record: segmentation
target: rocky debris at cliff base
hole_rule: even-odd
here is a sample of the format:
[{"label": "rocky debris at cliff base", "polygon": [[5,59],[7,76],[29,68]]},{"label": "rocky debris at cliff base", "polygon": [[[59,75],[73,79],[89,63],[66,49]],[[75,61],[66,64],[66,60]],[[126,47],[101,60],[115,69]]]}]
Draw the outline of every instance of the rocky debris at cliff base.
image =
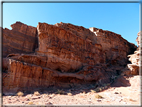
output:
[{"label": "rocky debris at cliff base", "polygon": [[[127,78],[128,81],[127,82],[131,85],[129,86],[126,84],[122,86],[121,86],[123,81],[120,79],[116,80],[117,84],[119,84],[119,87],[117,86],[112,85],[109,89],[99,92],[96,93],[96,92],[90,90],[94,90],[93,88],[83,89],[83,87],[76,89],[57,89],[53,88],[53,90],[51,89],[49,89],[43,92],[37,91],[41,94],[37,96],[33,93],[25,94],[25,96],[21,96],[19,97],[14,95],[8,96],[3,95],[3,104],[6,105],[26,105],[24,106],[31,105],[43,105],[47,106],[54,105],[135,105],[140,106],[140,76],[135,76]],[[63,92],[64,90],[64,94],[56,93],[62,90]],[[68,94],[69,93],[71,94]],[[99,96],[101,97],[98,97]]]}]

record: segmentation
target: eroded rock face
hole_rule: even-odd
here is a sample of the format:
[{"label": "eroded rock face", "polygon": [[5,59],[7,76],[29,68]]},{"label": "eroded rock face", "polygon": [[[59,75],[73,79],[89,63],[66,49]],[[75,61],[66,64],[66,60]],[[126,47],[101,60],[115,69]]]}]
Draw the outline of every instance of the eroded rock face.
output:
[{"label": "eroded rock face", "polygon": [[20,22],[16,22],[16,23],[11,25],[12,29],[13,30],[6,29],[8,28],[2,29],[3,39],[2,37],[3,41],[3,45],[2,43],[3,49],[2,47],[3,51],[2,49],[3,53],[3,57],[5,57],[9,54],[14,53],[30,53],[34,52],[35,48],[37,48],[37,31],[35,27],[29,26],[24,24]]},{"label": "eroded rock face", "polygon": [[128,55],[129,59],[129,60],[131,63],[132,64],[127,64],[127,67],[123,70],[123,74],[126,75],[138,75],[139,73],[140,65],[141,67],[140,60],[140,54],[141,56],[140,47],[140,40],[141,32],[140,32],[137,34],[138,36],[136,40],[138,45],[138,47],[134,53],[135,54]]},{"label": "eroded rock face", "polygon": [[110,31],[106,31],[101,29],[95,28],[90,28],[91,31],[94,32],[97,38],[97,43],[100,44],[101,44],[103,52],[105,52],[107,62],[111,63],[112,65],[117,64],[122,66],[126,66],[127,62],[128,64],[127,59],[127,55],[132,54],[135,50],[137,47],[133,44],[128,42],[128,41],[121,37],[121,35],[114,33]]},{"label": "eroded rock face", "polygon": [[[101,45],[96,43],[97,44],[92,44],[91,40],[89,41],[83,39],[84,35],[82,35],[82,37],[80,37],[76,35],[75,34],[72,30],[67,30],[61,27],[56,26],[47,24],[45,23],[39,23],[37,29],[38,29],[39,43],[39,47],[37,53],[37,54],[44,55],[48,56],[48,61],[46,62],[50,64],[49,68],[50,67],[52,69],[57,69],[63,72],[73,72],[76,70],[78,70],[87,64],[92,65],[103,63],[105,63],[105,56],[101,48]],[[92,34],[93,36],[93,33],[88,30],[86,30]],[[74,26],[75,28],[73,29],[78,29]],[[82,34],[84,33],[82,32],[81,32]],[[95,36],[94,37],[95,39]],[[99,57],[100,56],[102,57]]]},{"label": "eroded rock face", "polygon": [[[18,22],[12,26],[13,30],[5,30],[3,34],[8,34],[6,35],[13,34],[14,38],[20,37],[16,33],[23,35],[24,41],[22,38],[21,41],[24,44],[26,39],[28,42],[32,36],[33,38],[31,42],[31,45],[27,45],[28,52],[33,52],[27,55],[27,51],[24,51],[24,46],[26,45],[21,45],[22,47],[20,52],[14,51],[7,51],[10,53],[7,58],[3,58],[3,68],[5,71],[3,74],[3,82],[4,90],[20,90],[25,89],[28,87],[29,89],[43,87],[55,86],[64,87],[72,87],[76,84],[81,84],[93,82],[98,83],[109,83],[113,77],[119,75],[127,64],[128,62],[127,55],[133,53],[136,48],[136,46],[130,43],[124,39],[119,35],[109,31],[105,31],[100,29],[94,28],[87,29],[81,26],[76,26],[71,24],[65,23],[58,23],[54,25],[50,25],[46,23],[38,23],[37,30],[33,27],[21,24],[22,23]],[[8,50],[7,47],[3,49]],[[4,50],[4,54],[7,54]],[[38,40],[35,39],[38,37]],[[7,82],[10,81],[10,83]]]},{"label": "eroded rock face", "polygon": [[[39,48],[37,54],[47,55],[49,59],[50,57],[50,63],[52,62],[56,64],[54,65],[53,63],[50,67],[53,65],[55,67],[57,62],[59,62],[63,64],[63,66],[61,65],[58,67],[51,69],[59,69],[62,71],[69,72],[72,70],[77,70],[81,68],[85,65],[94,65],[98,64],[109,63],[114,65],[117,64],[122,66],[126,66],[127,62],[127,55],[131,53],[135,50],[136,46],[135,45],[128,42],[119,35],[112,32],[106,31],[105,31],[98,29],[97,34],[95,31],[91,31],[88,29],[83,28],[85,27],[75,26],[71,24],[59,23],[58,22],[55,26],[44,23],[39,23],[38,27],[37,27],[39,34],[38,32],[39,38]],[[67,67],[69,68],[64,68]]]}]

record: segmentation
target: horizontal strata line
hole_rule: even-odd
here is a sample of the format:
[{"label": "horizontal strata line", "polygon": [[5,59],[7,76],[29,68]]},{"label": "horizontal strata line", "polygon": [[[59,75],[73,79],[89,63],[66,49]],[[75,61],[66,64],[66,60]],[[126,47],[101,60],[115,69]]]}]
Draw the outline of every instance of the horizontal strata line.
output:
[{"label": "horizontal strata line", "polygon": [[[79,51],[75,51],[72,49],[69,50],[69,48],[61,48],[60,51],[67,53],[73,53],[73,54],[78,56],[79,55],[83,54],[85,51],[88,55],[90,53],[95,55],[96,53],[91,51],[91,50],[84,49],[82,50],[78,50],[80,51],[78,52],[82,54],[77,54],[75,53]],[[53,46],[46,49],[57,50],[55,51],[59,50],[59,47]],[[39,51],[35,51],[37,52],[46,53],[51,53],[47,51],[48,52]],[[96,50],[97,50],[97,49],[96,48]]]},{"label": "horizontal strata line", "polygon": [[[22,44],[18,44],[17,42],[14,42],[10,40],[12,42],[5,42],[7,41],[3,42],[3,44],[1,45],[5,46],[6,45],[10,47],[12,47],[16,49],[23,50],[29,52],[30,52],[34,49],[28,49],[30,48],[34,48],[32,47],[27,47],[23,46],[24,43],[24,41],[22,41],[23,43]],[[31,46],[35,44],[30,42],[29,44],[30,44]],[[15,39],[13,40],[15,41]],[[25,42],[25,44],[26,44],[26,43]]]},{"label": "horizontal strata line", "polygon": [[13,36],[9,35],[11,34],[4,34],[3,37],[4,39],[13,40],[23,41],[24,39],[25,38],[20,38],[16,36],[17,37]]},{"label": "horizontal strata line", "polygon": [[14,43],[18,43],[19,45],[23,45],[23,42],[25,41],[20,41],[16,39],[12,39],[11,41],[11,38],[7,38],[3,37],[2,43],[4,44],[5,43],[13,42]]},{"label": "horizontal strata line", "polygon": [[19,49],[12,46],[8,44],[3,44],[2,48],[5,50],[6,48],[8,52],[9,50],[9,49],[18,51],[22,51],[22,49]]},{"label": "horizontal strata line", "polygon": [[[12,34],[19,35],[19,36],[24,37],[23,35],[29,36],[29,37],[34,38],[35,36],[28,35],[18,31],[16,30],[9,30],[10,29],[6,30],[4,29],[3,32],[12,33]],[[36,35],[36,34],[35,34]],[[22,36],[21,35],[22,35]]]},{"label": "horizontal strata line", "polygon": [[2,45],[5,46],[7,46],[17,49],[21,50],[23,47],[23,46],[14,42],[15,43],[10,42],[6,42],[5,44],[4,41]]},{"label": "horizontal strata line", "polygon": [[51,68],[42,67],[38,65],[33,64],[21,61],[19,61],[12,59],[8,58],[12,61],[18,63],[20,62],[24,65],[32,66],[37,67],[39,67],[43,69],[48,70],[52,72],[57,72],[59,71],[53,70],[49,69]]},{"label": "horizontal strata line", "polygon": [[[5,36],[11,39],[15,39],[15,37],[18,41],[22,41],[26,39],[26,41],[31,43],[32,41],[33,43],[35,39],[36,38],[28,35],[23,34],[19,32],[16,33],[12,31],[13,32],[9,32],[7,33],[6,31],[2,33],[4,34],[3,38]],[[28,38],[28,39],[27,40],[27,38]]]},{"label": "horizontal strata line", "polygon": [[[11,45],[10,43],[5,43],[7,44],[3,44],[3,46],[8,46],[9,48],[8,49],[12,48],[15,49],[23,51],[24,50],[23,47]],[[30,50],[26,50],[24,51],[29,51],[30,53]]]},{"label": "horizontal strata line", "polygon": [[[90,44],[90,42],[92,46],[93,45],[90,41],[86,41],[86,39],[84,39],[81,37],[77,36],[69,31],[64,29],[64,28],[59,27],[51,25],[46,24],[46,28],[48,26],[52,26],[53,28],[57,28],[55,30],[59,29],[60,30],[58,31],[63,30],[66,32],[63,38],[64,38],[65,42],[66,41],[70,40],[68,41],[73,40],[70,38],[75,38],[76,41],[76,43],[78,43],[78,40],[84,41],[83,42],[84,45],[86,42]],[[39,36],[43,34],[46,34],[47,33],[48,35],[47,31],[43,31],[40,29],[42,28],[38,29],[42,31],[39,35]],[[66,37],[65,37],[67,33],[69,34],[68,37],[69,38],[71,39],[66,39]],[[59,38],[60,40],[60,36],[58,35],[53,35]],[[71,41],[71,42],[75,42],[75,41]],[[50,35],[49,34],[49,36],[50,36]]]},{"label": "horizontal strata line", "polygon": [[[41,67],[42,69],[50,71],[54,73],[53,76],[56,77],[74,77],[80,79],[84,79],[84,76],[78,74],[70,73],[60,73],[59,71],[55,70],[51,70],[50,68],[42,67],[38,65],[27,63],[24,62],[11,59],[9,59],[17,63],[20,62],[24,65],[32,66],[37,67]],[[35,70],[35,72],[36,72],[36,71]]]},{"label": "horizontal strata line", "polygon": [[12,30],[10,31],[5,31],[4,30],[3,35],[6,35],[10,37],[16,37],[20,39],[24,39],[25,37],[23,36],[25,35],[19,32],[16,32]]},{"label": "horizontal strata line", "polygon": [[[47,52],[37,51],[37,53],[50,54],[52,52]],[[78,55],[73,52],[74,56],[78,58],[79,56],[80,55]],[[55,53],[54,55],[56,55]],[[81,58],[79,58],[79,59],[80,59]]]},{"label": "horizontal strata line", "polygon": [[12,53],[16,52],[15,53],[19,52],[21,53],[24,52],[22,53],[27,52],[34,52],[32,51],[24,49],[26,50],[22,49],[20,49],[13,47],[10,45],[11,46],[7,45],[3,45],[2,47],[5,51],[5,49],[4,49],[5,47],[10,54],[9,48],[10,49],[14,52]]},{"label": "horizontal strata line", "polygon": [[[73,53],[73,55],[79,59],[81,59],[81,57],[83,57],[83,55],[81,54],[76,54],[75,52],[66,50],[68,51],[67,54],[69,54]],[[50,52],[48,52],[36,51],[37,53],[50,54]],[[84,58],[89,57],[90,52],[86,52],[87,56],[84,56],[85,57]],[[95,56],[96,54],[95,53],[91,53],[91,56]],[[56,56],[56,53],[55,54]],[[91,58],[91,57],[90,56],[90,58]]]},{"label": "horizontal strata line", "polygon": [[20,36],[25,37],[26,36],[31,38],[32,39],[36,37],[36,32],[34,36],[28,35],[21,32],[16,31],[12,30],[13,32],[11,33],[16,34],[18,34],[19,36],[18,32],[19,34],[20,32]]}]

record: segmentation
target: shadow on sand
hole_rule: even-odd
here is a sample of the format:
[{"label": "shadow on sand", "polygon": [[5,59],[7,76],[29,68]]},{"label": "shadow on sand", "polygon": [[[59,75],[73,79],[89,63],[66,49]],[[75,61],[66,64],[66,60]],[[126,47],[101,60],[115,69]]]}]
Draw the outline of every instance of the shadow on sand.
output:
[{"label": "shadow on sand", "polygon": [[[123,76],[119,75],[121,76],[119,76],[108,85],[104,84],[99,85],[95,83],[86,84],[82,85],[78,85],[80,84],[73,86],[75,87],[68,88],[64,88],[52,86],[52,87],[45,88],[43,89],[44,88],[33,89],[29,91],[25,90],[22,91],[23,90],[21,90],[24,94],[26,96],[28,94],[34,94],[35,91],[37,91],[41,94],[59,94],[68,95],[66,94],[71,93],[73,95],[81,93],[87,93],[92,91],[93,89],[94,91],[94,92],[98,93],[98,92],[106,90],[109,88],[114,87],[128,87],[132,85],[130,84],[129,80],[126,79],[129,77]],[[15,92],[12,93],[12,91],[10,94],[6,93],[3,93],[3,96],[9,96],[7,95],[15,96],[17,92],[13,93]],[[98,90],[99,89],[101,90]]]}]

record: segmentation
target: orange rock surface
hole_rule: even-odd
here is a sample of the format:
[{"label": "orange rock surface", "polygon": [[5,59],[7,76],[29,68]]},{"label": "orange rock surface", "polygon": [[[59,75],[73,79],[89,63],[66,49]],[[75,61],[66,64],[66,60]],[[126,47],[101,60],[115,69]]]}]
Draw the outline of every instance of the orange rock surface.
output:
[{"label": "orange rock surface", "polygon": [[99,84],[106,83],[110,83],[114,77],[120,75],[122,71],[126,66],[128,64],[128,60],[127,56],[135,51],[137,47],[123,38],[118,34],[100,29],[96,28],[91,28],[87,29],[81,26],[77,26],[67,23],[58,23],[54,25],[50,25],[46,23],[38,23],[37,28],[25,25],[20,22],[16,22],[15,24],[11,25],[12,29],[13,30],[3,29],[3,90],[4,92],[8,91],[29,90],[36,88],[43,88],[51,86],[66,87],[66,88],[73,87],[79,84],[83,84],[94,83]]},{"label": "orange rock surface", "polygon": [[13,30],[6,29],[8,28],[2,29],[3,38],[2,36],[3,44],[2,43],[3,47],[2,45],[3,49],[2,47],[3,51],[2,49],[3,53],[3,57],[5,57],[9,54],[14,53],[30,53],[34,52],[35,48],[37,48],[37,31],[35,27],[29,26],[24,24],[20,22],[17,22],[11,25],[12,29]]}]

